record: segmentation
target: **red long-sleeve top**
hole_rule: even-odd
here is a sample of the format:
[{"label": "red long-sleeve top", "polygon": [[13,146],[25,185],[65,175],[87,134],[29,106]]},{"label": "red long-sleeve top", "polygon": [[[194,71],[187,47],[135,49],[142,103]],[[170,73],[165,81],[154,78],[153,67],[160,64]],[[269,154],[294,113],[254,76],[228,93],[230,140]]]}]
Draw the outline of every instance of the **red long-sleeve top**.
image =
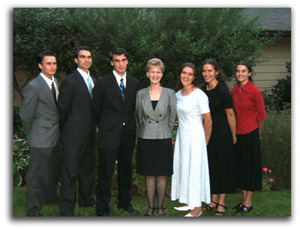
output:
[{"label": "red long-sleeve top", "polygon": [[259,127],[258,120],[262,121],[266,121],[266,115],[264,103],[263,99],[263,95],[260,90],[249,81],[240,89],[239,85],[232,89],[231,94],[233,99],[236,116],[236,134],[247,134],[251,132]]}]

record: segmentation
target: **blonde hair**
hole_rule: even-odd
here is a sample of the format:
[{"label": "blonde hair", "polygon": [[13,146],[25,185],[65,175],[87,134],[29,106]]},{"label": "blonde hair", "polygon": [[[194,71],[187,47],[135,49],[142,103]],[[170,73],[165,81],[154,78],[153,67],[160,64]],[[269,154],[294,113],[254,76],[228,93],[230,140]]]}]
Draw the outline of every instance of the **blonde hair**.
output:
[{"label": "blonde hair", "polygon": [[157,58],[153,58],[149,60],[146,66],[146,72],[148,72],[152,66],[156,66],[160,67],[160,68],[162,72],[163,73],[164,73],[165,67],[164,63],[159,59]]}]

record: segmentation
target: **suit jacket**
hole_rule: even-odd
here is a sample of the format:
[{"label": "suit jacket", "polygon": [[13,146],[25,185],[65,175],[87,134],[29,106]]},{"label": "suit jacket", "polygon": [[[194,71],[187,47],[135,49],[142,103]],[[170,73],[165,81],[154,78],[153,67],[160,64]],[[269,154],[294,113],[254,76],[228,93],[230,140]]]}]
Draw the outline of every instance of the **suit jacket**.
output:
[{"label": "suit jacket", "polygon": [[113,151],[118,147],[121,135],[123,131],[126,133],[129,149],[134,147],[136,134],[136,121],[134,112],[135,108],[136,93],[139,87],[139,84],[137,79],[127,74],[127,78],[125,96],[125,102],[122,98],[120,89],[113,73],[108,74],[97,81],[93,89],[93,109],[95,113],[96,122],[99,128],[97,142],[100,150],[109,151]]},{"label": "suit jacket", "polygon": [[[59,115],[55,100],[49,87],[41,75],[39,75],[27,85],[24,92],[24,96],[20,110],[19,115],[20,116],[25,135],[28,137],[28,143],[31,147],[42,148],[51,148],[55,146],[59,143]],[[57,80],[55,79],[57,85]]]},{"label": "suit jacket", "polygon": [[145,139],[166,139],[172,137],[172,131],[174,127],[174,123],[176,118],[176,95],[174,90],[162,87],[162,91],[158,102],[154,111],[152,105],[150,98],[149,87],[138,91],[136,101],[136,111],[138,122],[140,126],[138,136]]},{"label": "suit jacket", "polygon": [[[72,145],[72,146],[81,145],[91,144],[94,142],[95,134],[95,123],[92,111],[92,100],[85,82],[80,73],[77,70],[67,76],[65,80],[61,83],[60,87],[60,91],[58,99],[58,105],[60,117],[60,121],[62,138],[61,139],[63,144]],[[95,84],[96,79],[92,77]]]}]

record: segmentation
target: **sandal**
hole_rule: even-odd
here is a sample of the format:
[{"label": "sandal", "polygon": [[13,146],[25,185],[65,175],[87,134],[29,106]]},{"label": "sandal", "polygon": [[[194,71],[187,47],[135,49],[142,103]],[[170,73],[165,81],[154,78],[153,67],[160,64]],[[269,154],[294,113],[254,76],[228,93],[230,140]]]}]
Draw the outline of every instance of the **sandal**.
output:
[{"label": "sandal", "polygon": [[236,213],[246,213],[250,212],[253,208],[252,205],[248,207],[244,205],[236,211],[238,212]]},{"label": "sandal", "polygon": [[218,206],[220,206],[224,208],[224,211],[219,211],[217,210],[215,215],[218,216],[223,216],[225,213],[225,209],[226,209],[228,208],[224,205],[218,203]]},{"label": "sandal", "polygon": [[205,211],[210,211],[214,209],[215,207],[216,209],[218,205],[219,204],[213,201],[210,202],[216,204],[216,206],[212,207],[210,205],[206,205],[203,209]]},{"label": "sandal", "polygon": [[237,209],[241,208],[244,204],[242,202],[232,208],[233,209],[237,210]]},{"label": "sandal", "polygon": [[159,207],[161,208],[157,207],[157,209],[159,216],[167,215],[166,214],[164,210],[166,208],[162,207]]},{"label": "sandal", "polygon": [[149,207],[148,210],[144,216],[152,216],[155,210],[155,207]]}]

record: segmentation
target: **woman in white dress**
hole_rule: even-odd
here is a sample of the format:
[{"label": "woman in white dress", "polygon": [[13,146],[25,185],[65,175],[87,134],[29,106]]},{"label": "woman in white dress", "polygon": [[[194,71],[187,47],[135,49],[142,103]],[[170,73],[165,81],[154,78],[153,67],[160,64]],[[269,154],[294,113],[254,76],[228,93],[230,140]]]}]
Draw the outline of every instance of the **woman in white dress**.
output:
[{"label": "woman in white dress", "polygon": [[193,210],[184,217],[199,217],[202,212],[202,201],[209,204],[211,201],[210,194],[210,187],[209,172],[207,154],[207,146],[211,134],[212,126],[212,122],[209,108],[208,99],[204,92],[199,88],[196,82],[197,76],[196,66],[192,63],[185,63],[181,68],[178,83],[180,90],[176,93],[177,101],[177,113],[179,122],[175,145],[171,191],[171,200],[173,201],[177,200],[185,205],[174,209],[181,211]]}]

